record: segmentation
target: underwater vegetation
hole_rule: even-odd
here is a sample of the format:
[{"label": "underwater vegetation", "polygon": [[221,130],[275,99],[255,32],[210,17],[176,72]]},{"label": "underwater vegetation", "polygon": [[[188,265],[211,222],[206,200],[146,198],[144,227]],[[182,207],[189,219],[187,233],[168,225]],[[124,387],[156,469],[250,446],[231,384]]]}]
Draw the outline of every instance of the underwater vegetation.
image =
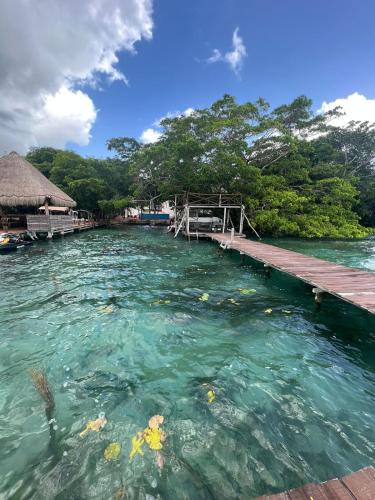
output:
[{"label": "underwater vegetation", "polygon": [[104,457],[107,461],[112,460],[117,460],[119,457],[121,453],[121,444],[118,442],[115,442],[111,443],[105,448],[104,453]]},{"label": "underwater vegetation", "polygon": [[52,411],[55,406],[54,398],[46,377],[43,371],[38,369],[34,368],[30,370],[30,375],[32,379],[33,383],[39,394],[46,404],[46,410]]},{"label": "underwater vegetation", "polygon": [[159,468],[163,468],[165,461],[163,455],[159,452],[163,447],[163,443],[166,439],[166,434],[160,427],[164,421],[164,417],[160,415],[155,415],[149,419],[148,426],[142,432],[138,432],[132,439],[132,448],[129,457],[132,461],[137,454],[143,456],[142,444],[146,443],[150,449],[156,451],[156,462]]},{"label": "underwater vegetation", "polygon": [[103,416],[99,416],[96,420],[92,420],[88,421],[85,427],[85,428],[79,435],[82,439],[89,431],[93,431],[98,432],[107,424],[107,420],[104,415]]}]

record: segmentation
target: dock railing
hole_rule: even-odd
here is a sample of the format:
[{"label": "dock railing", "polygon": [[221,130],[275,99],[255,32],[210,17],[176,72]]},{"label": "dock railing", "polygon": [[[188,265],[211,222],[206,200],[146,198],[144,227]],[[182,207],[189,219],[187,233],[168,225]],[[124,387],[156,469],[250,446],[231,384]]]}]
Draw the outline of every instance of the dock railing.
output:
[{"label": "dock railing", "polygon": [[32,233],[47,233],[51,238],[54,233],[64,234],[74,231],[75,226],[73,217],[68,215],[27,215],[27,230]]}]

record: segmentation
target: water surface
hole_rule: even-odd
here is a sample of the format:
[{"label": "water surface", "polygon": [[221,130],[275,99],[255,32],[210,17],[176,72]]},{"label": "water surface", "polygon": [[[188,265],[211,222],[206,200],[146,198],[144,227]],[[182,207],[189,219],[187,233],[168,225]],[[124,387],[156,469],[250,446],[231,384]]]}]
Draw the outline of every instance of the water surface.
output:
[{"label": "water surface", "polygon": [[[197,499],[247,498],[345,474],[375,462],[374,436],[375,326],[370,316],[331,297],[316,311],[309,286],[275,272],[269,280],[261,267],[234,254],[219,252],[215,244],[176,239],[155,228],[103,229],[47,242],[1,257],[0,324],[0,498],[71,499],[116,498],[120,490],[126,498]],[[374,270],[374,243],[277,241],[288,248],[351,265]],[[167,463],[160,472],[155,462],[155,453],[144,447],[144,455],[129,462],[130,440],[154,414],[164,415],[167,439],[162,450]],[[45,370],[56,401],[53,441],[46,419],[43,402],[33,386],[28,372],[31,367]],[[88,420],[95,419],[103,411],[109,422],[101,432],[78,437]],[[123,448],[119,461],[105,461],[103,451],[110,442],[120,442]],[[208,405],[207,392],[212,387],[216,400]],[[241,294],[238,289],[255,289],[255,293]],[[206,292],[209,296],[207,302],[198,300]]]}]

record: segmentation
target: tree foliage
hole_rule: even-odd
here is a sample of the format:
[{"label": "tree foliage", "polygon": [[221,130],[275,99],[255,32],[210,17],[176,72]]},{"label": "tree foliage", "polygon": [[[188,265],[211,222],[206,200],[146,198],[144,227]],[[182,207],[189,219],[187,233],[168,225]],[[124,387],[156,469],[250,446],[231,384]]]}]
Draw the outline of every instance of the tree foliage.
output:
[{"label": "tree foliage", "polygon": [[373,124],[353,122],[344,128],[333,127],[330,120],[342,113],[339,108],[319,116],[311,111],[312,102],[306,96],[300,96],[290,103],[272,109],[264,99],[240,104],[231,95],[225,95],[206,109],[196,109],[192,114],[163,119],[161,123],[161,138],[153,144],[141,144],[135,138],[119,137],[110,139],[107,143],[108,149],[116,154],[115,158],[103,160],[83,158],[75,153],[47,148],[33,149],[27,158],[55,183],[76,199],[82,207],[92,209],[98,208],[107,213],[119,212],[131,202],[130,197],[148,199],[160,195],[162,199],[171,199],[174,194],[185,191],[207,193],[242,193],[247,214],[258,231],[264,234],[309,237],[364,237],[372,231],[366,227],[375,226],[375,128]]},{"label": "tree foliage", "polygon": [[51,148],[35,148],[30,151],[26,158],[54,183],[77,201],[78,207],[90,210],[101,210],[108,214],[118,213],[130,202],[128,197],[131,181],[127,163],[119,159],[106,159],[84,158],[74,152],[59,150]]}]

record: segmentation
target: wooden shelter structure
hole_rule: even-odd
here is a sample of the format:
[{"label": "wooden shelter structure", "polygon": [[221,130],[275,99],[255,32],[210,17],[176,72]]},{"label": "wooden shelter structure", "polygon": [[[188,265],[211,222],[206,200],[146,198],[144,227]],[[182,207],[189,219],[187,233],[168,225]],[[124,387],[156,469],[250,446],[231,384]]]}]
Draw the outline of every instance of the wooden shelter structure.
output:
[{"label": "wooden shelter structure", "polygon": [[17,209],[25,211],[25,207],[30,207],[31,211],[35,213],[37,208],[42,204],[46,213],[37,215],[26,215],[28,230],[33,233],[38,232],[46,232],[50,238],[54,232],[62,233],[71,231],[73,218],[69,215],[51,215],[49,212],[49,206],[53,205],[71,208],[76,207],[76,202],[44,176],[43,174],[24,158],[15,152],[11,153],[0,158],[0,221],[4,230],[8,229],[10,219],[14,214],[14,210]]},{"label": "wooden shelter structure", "polygon": [[[218,194],[192,193],[186,192],[181,194],[175,195],[175,237],[181,232],[188,237],[191,235],[198,237],[209,237],[209,233],[220,231],[223,233],[235,228],[231,216],[235,210],[239,213],[237,218],[239,222],[237,234],[242,235],[245,212],[245,208],[242,202],[242,196],[238,194],[216,193]],[[219,214],[222,219],[212,217],[213,221],[205,221],[204,214],[210,212]],[[221,221],[215,224],[214,219]]]}]

